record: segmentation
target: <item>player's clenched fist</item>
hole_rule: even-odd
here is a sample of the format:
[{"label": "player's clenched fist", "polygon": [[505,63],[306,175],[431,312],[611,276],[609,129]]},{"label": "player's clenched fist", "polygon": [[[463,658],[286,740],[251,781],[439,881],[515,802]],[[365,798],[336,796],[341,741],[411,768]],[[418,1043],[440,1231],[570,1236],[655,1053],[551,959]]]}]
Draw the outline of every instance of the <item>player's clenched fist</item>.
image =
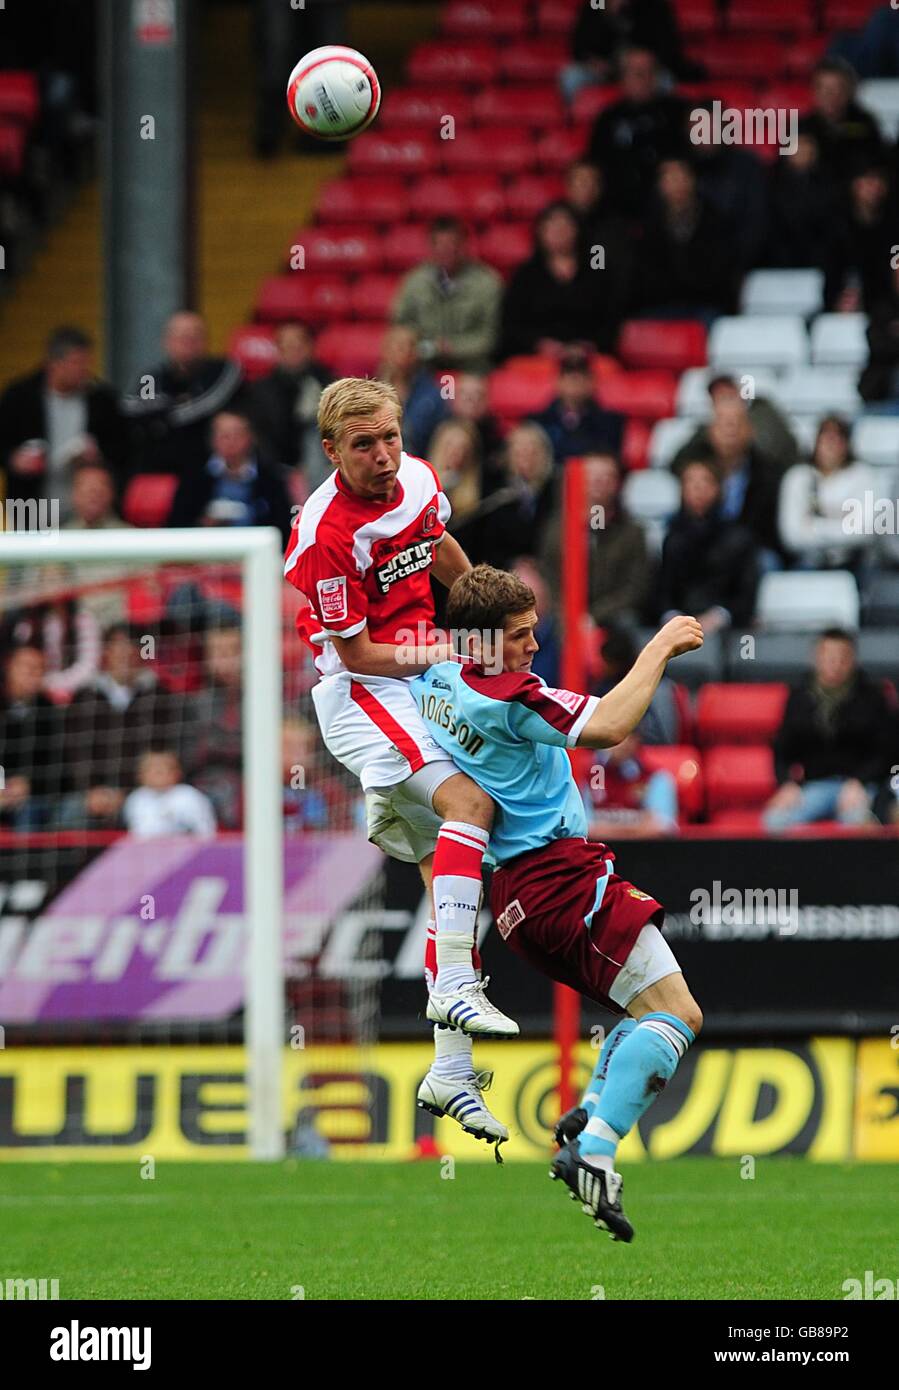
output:
[{"label": "player's clenched fist", "polygon": [[662,645],[666,652],[666,657],[671,658],[701,647],[703,643],[703,630],[700,623],[696,618],[684,615],[679,615],[669,620],[656,635],[654,640]]}]

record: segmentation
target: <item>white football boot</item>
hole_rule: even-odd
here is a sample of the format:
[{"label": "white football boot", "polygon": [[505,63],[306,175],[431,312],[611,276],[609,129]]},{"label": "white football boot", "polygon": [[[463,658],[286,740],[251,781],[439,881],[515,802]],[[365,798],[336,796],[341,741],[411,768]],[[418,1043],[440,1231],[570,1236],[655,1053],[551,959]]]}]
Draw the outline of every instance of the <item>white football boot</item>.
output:
[{"label": "white football boot", "polygon": [[502,1161],[498,1146],[509,1139],[509,1131],[490,1111],[484,1102],[482,1092],[490,1088],[493,1078],[493,1071],[483,1071],[463,1079],[440,1076],[429,1070],[417,1091],[417,1106],[438,1117],[448,1116],[460,1124],[465,1132],[496,1146],[495,1154],[498,1163]]},{"label": "white football boot", "polygon": [[489,977],[483,980],[473,981],[445,994],[430,992],[426,1015],[427,1019],[432,1022],[450,1025],[471,1036],[501,1038],[510,1038],[519,1036],[519,1025],[490,1003],[485,992]]}]

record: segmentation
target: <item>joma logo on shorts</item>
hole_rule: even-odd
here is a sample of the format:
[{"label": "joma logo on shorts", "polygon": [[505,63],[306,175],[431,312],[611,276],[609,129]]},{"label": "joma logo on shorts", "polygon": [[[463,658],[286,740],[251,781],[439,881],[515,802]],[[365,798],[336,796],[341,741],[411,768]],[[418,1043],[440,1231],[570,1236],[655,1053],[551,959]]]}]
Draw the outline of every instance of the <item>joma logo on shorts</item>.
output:
[{"label": "joma logo on shorts", "polygon": [[513,929],[524,920],[526,915],[519,900],[515,898],[507,907],[496,920],[497,927],[503,939],[507,939]]}]

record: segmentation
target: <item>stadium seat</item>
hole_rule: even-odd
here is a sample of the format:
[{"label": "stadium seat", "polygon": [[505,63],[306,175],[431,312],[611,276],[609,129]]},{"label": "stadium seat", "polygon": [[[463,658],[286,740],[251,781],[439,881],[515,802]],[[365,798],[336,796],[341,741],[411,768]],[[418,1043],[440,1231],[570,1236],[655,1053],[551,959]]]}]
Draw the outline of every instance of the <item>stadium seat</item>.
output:
[{"label": "stadium seat", "polygon": [[178,484],[178,476],[171,474],[142,474],[133,477],[127,485],[122,504],[122,513],[124,520],[137,527],[161,527],[166,525]]},{"label": "stadium seat", "polygon": [[582,157],[586,150],[589,137],[589,129],[581,125],[556,127],[547,131],[538,139],[536,147],[536,162],[542,171],[555,173]]},{"label": "stadium seat", "polygon": [[348,222],[359,223],[369,220],[382,223],[395,222],[398,205],[402,205],[405,194],[405,184],[401,178],[378,176],[352,176],[329,181],[321,186],[317,195],[316,216],[323,222]]},{"label": "stadium seat", "polygon": [[471,119],[472,95],[457,86],[442,86],[431,84],[424,87],[408,86],[386,93],[378,117],[378,127],[382,131],[404,130],[406,134],[430,138],[439,133],[441,120],[448,115],[452,116],[457,130],[468,125]]},{"label": "stadium seat", "polygon": [[719,12],[714,0],[676,0],[674,7],[679,30],[684,34],[696,35],[713,33],[719,27]]},{"label": "stadium seat", "polygon": [[40,93],[37,73],[30,71],[8,70],[0,72],[0,118],[7,118],[21,123],[25,126],[30,126],[37,120],[40,109]]},{"label": "stadium seat", "polygon": [[8,180],[19,180],[25,171],[25,157],[28,138],[26,127],[21,122],[0,119],[0,173]]},{"label": "stadium seat", "polygon": [[835,412],[853,416],[864,408],[856,386],[857,374],[850,369],[841,367],[801,366],[792,368],[778,380],[775,393],[777,401],[785,410],[798,415],[811,415]]},{"label": "stadium seat", "polygon": [[747,275],[742,286],[740,307],[742,314],[759,315],[773,315],[796,314],[806,318],[818,312],[822,306],[824,286],[824,273],[819,269],[797,269],[754,270]]},{"label": "stadium seat", "polygon": [[[708,393],[708,382],[721,371],[717,368],[692,368],[686,370],[679,379],[676,397],[677,416],[687,416],[695,420],[710,419],[712,412],[711,400]],[[755,396],[762,397],[772,396],[776,390],[777,378],[771,370],[756,368],[753,372]],[[739,383],[742,372],[733,369],[732,374]]]},{"label": "stadium seat", "polygon": [[520,39],[501,50],[500,59],[500,71],[507,81],[539,83],[556,82],[561,69],[570,58],[569,46],[564,39],[549,37]]},{"label": "stadium seat", "polygon": [[624,430],[620,453],[623,466],[626,470],[637,471],[645,469],[649,462],[648,455],[651,427],[649,421],[634,417],[628,417]]},{"label": "stadium seat", "polygon": [[719,744],[757,744],[771,741],[781,725],[789,687],[784,683],[729,683],[709,683],[700,689],[697,696],[696,711],[697,742],[704,747]]},{"label": "stadium seat", "polygon": [[389,320],[393,303],[402,277],[398,274],[369,273],[358,277],[349,288],[349,298],[351,311],[357,319],[381,321]]},{"label": "stadium seat", "polygon": [[630,515],[641,522],[646,533],[648,545],[655,555],[660,552],[667,523],[680,506],[680,488],[676,479],[664,470],[644,469],[626,474],[622,490],[622,503]]},{"label": "stadium seat", "polygon": [[790,77],[810,77],[815,64],[824,56],[829,40],[828,35],[805,35],[794,38],[784,49],[784,60],[783,67],[786,75]]},{"label": "stadium seat", "polygon": [[787,422],[795,438],[801,456],[807,456],[811,454],[814,448],[821,419],[821,413],[813,415],[802,415],[790,414],[787,418]]},{"label": "stadium seat", "polygon": [[798,316],[772,316],[724,316],[713,322],[708,341],[709,362],[717,371],[752,372],[756,367],[783,368],[805,364],[808,360],[808,335],[802,318]]},{"label": "stadium seat", "polygon": [[847,571],[829,571],[783,572],[763,574],[759,586],[756,607],[758,626],[768,631],[816,632],[836,625],[853,631],[859,627],[859,595],[855,577]]},{"label": "stadium seat", "polygon": [[350,143],[347,165],[348,171],[354,174],[389,174],[410,176],[424,174],[438,166],[441,152],[436,137],[430,137],[398,129],[381,133],[365,133]]},{"label": "stadium seat", "polygon": [[545,408],[553,398],[556,378],[518,371],[510,363],[491,372],[488,383],[490,409],[505,422],[516,421],[527,415]]},{"label": "stadium seat", "polygon": [[773,754],[770,746],[737,746],[719,745],[708,750],[703,759],[703,767],[708,811],[711,815],[718,811],[755,810],[762,808],[776,789]]},{"label": "stadium seat", "polygon": [[735,633],[728,634],[726,646],[726,664],[728,678],[736,682],[769,683],[784,682],[791,684],[798,682],[807,672],[813,659],[814,637],[810,635],[756,632],[748,634]]},{"label": "stadium seat", "polygon": [[676,378],[669,371],[641,371],[612,373],[602,379],[599,386],[600,403],[607,409],[654,420],[670,416],[674,409]]},{"label": "stadium seat", "polygon": [[409,191],[410,207],[428,220],[437,216],[453,216],[468,221],[487,223],[503,217],[506,212],[505,191],[498,176],[491,174],[448,174],[444,175],[427,175],[415,181]]},{"label": "stadium seat", "polygon": [[301,320],[313,326],[321,325],[349,313],[349,295],[346,280],[336,275],[323,275],[308,271],[296,271],[285,275],[268,277],[260,284],[255,307],[255,318],[262,323],[275,323],[293,320]]},{"label": "stadium seat", "polygon": [[784,74],[787,47],[771,36],[731,35],[724,36],[711,35],[700,44],[692,44],[688,57],[705,67],[711,79],[722,78],[750,81],[760,81]]},{"label": "stadium seat", "polygon": [[[675,670],[677,681],[685,687],[692,691],[709,681],[724,680],[724,657],[721,633],[708,633],[700,649],[683,654],[677,658]],[[656,628],[641,628],[637,634],[638,646],[642,647],[654,635]],[[652,476],[665,476],[659,473]]]},{"label": "stadium seat", "polygon": [[476,239],[475,255],[502,273],[507,274],[530,257],[533,249],[533,230],[531,222],[495,222],[487,226]]},{"label": "stadium seat", "polygon": [[884,139],[892,143],[899,137],[899,78],[876,78],[859,83],[857,98],[861,106],[870,112],[876,119]]},{"label": "stadium seat", "polygon": [[373,374],[379,362],[385,326],[381,324],[343,322],[332,324],[325,328],[316,340],[315,352],[318,359],[338,376],[364,376]]},{"label": "stadium seat", "polygon": [[277,365],[278,355],[271,329],[262,325],[240,326],[233,331],[229,340],[228,355],[239,364],[246,379],[251,382],[269,373]]},{"label": "stadium seat", "polygon": [[539,86],[521,84],[514,86],[487,86],[476,96],[473,105],[474,119],[481,125],[489,126],[514,124],[529,128],[550,128],[562,123],[565,115],[561,97],[554,85],[546,83]]},{"label": "stadium seat", "polygon": [[805,115],[812,107],[812,93],[808,82],[784,80],[764,87],[756,99],[758,107],[764,110],[770,108],[788,111],[796,110],[800,116]]},{"label": "stadium seat", "polygon": [[899,416],[864,415],[855,421],[852,433],[852,451],[858,459],[873,465],[880,465],[893,467],[899,464]]},{"label": "stadium seat", "polygon": [[542,33],[570,36],[575,24],[581,0],[539,0],[537,10],[537,28]]},{"label": "stadium seat", "polygon": [[[293,269],[295,276],[312,272],[341,274],[379,269],[382,261],[380,233],[369,225],[349,224],[336,224],[301,228],[295,236],[293,246],[302,248],[304,255],[301,268]],[[290,257],[295,255],[291,247]]]},{"label": "stadium seat", "polygon": [[621,97],[621,87],[617,84],[605,84],[607,85],[583,87],[577,94],[571,107],[571,119],[576,123],[591,127],[597,116]]},{"label": "stadium seat", "polygon": [[511,216],[532,220],[552,201],[561,198],[564,192],[564,182],[562,175],[542,174],[525,174],[511,181],[506,191],[507,205]]},{"label": "stadium seat", "polygon": [[731,0],[727,12],[727,25],[730,30],[737,30],[755,34],[766,33],[788,34],[793,33],[812,33],[815,27],[815,20],[810,3],[792,3],[786,6],[779,0]]},{"label": "stadium seat", "polygon": [[868,360],[867,327],[867,315],[860,313],[822,313],[817,316],[811,325],[811,360],[816,365],[855,367],[861,369]]},{"label": "stadium seat", "polygon": [[418,265],[429,256],[431,247],[429,230],[424,223],[408,223],[401,221],[387,231],[384,236],[381,249],[384,266],[392,270],[407,271]]},{"label": "stadium seat", "polygon": [[[872,575],[866,584],[863,608],[865,623],[877,627],[899,626],[899,571],[881,571]],[[899,674],[899,664],[896,672]]]},{"label": "stadium seat", "polygon": [[497,53],[495,47],[487,43],[432,40],[420,43],[414,48],[407,65],[408,76],[412,82],[425,85],[459,83],[471,88],[492,81],[497,72]]},{"label": "stadium seat", "polygon": [[[880,629],[876,631],[861,631],[858,638],[858,662],[874,679],[885,679],[895,683],[899,676],[899,631],[893,630],[887,631]],[[899,764],[899,756],[895,760]]]},{"label": "stadium seat", "polygon": [[707,825],[718,832],[725,832],[735,838],[748,835],[753,836],[767,834],[764,828],[761,811],[742,810],[736,811],[715,812],[708,817]]},{"label": "stadium seat", "polygon": [[514,38],[528,31],[530,18],[528,0],[504,0],[500,6],[489,0],[450,0],[443,9],[441,29],[445,35],[461,39],[501,39]]},{"label": "stadium seat", "polygon": [[699,424],[698,420],[687,417],[673,417],[657,421],[654,425],[650,437],[648,461],[650,468],[656,470],[669,468],[673,457],[695,432]]},{"label": "stadium seat", "polygon": [[618,339],[617,352],[624,366],[631,368],[662,368],[680,372],[688,368],[704,365],[706,361],[706,330],[704,325],[694,320],[653,321],[637,319],[623,323]]},{"label": "stadium seat", "polygon": [[486,141],[482,130],[464,130],[457,133],[454,139],[441,142],[444,169],[450,173],[495,173],[507,175],[521,175],[532,169],[534,162],[534,147],[532,135],[527,131],[518,127],[503,127],[491,132],[490,138]]},{"label": "stadium seat", "polygon": [[674,777],[677,789],[679,816],[682,820],[695,821],[702,812],[704,794],[701,759],[697,749],[688,745],[652,745],[644,744],[641,749],[641,759],[648,772],[667,771]]}]

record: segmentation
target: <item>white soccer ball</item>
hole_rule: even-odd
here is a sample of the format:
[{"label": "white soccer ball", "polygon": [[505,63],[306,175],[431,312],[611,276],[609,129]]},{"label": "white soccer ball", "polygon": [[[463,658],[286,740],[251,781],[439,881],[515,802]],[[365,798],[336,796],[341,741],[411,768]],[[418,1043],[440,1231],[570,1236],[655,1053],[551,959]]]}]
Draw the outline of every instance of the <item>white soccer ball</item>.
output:
[{"label": "white soccer ball", "polygon": [[311,50],[297,63],[290,76],[287,92],[288,107],[292,117],[302,130],[323,140],[343,141],[356,135],[373,122],[380,106],[381,90],[377,76],[369,60],[360,52],[344,46],[332,45]]}]

